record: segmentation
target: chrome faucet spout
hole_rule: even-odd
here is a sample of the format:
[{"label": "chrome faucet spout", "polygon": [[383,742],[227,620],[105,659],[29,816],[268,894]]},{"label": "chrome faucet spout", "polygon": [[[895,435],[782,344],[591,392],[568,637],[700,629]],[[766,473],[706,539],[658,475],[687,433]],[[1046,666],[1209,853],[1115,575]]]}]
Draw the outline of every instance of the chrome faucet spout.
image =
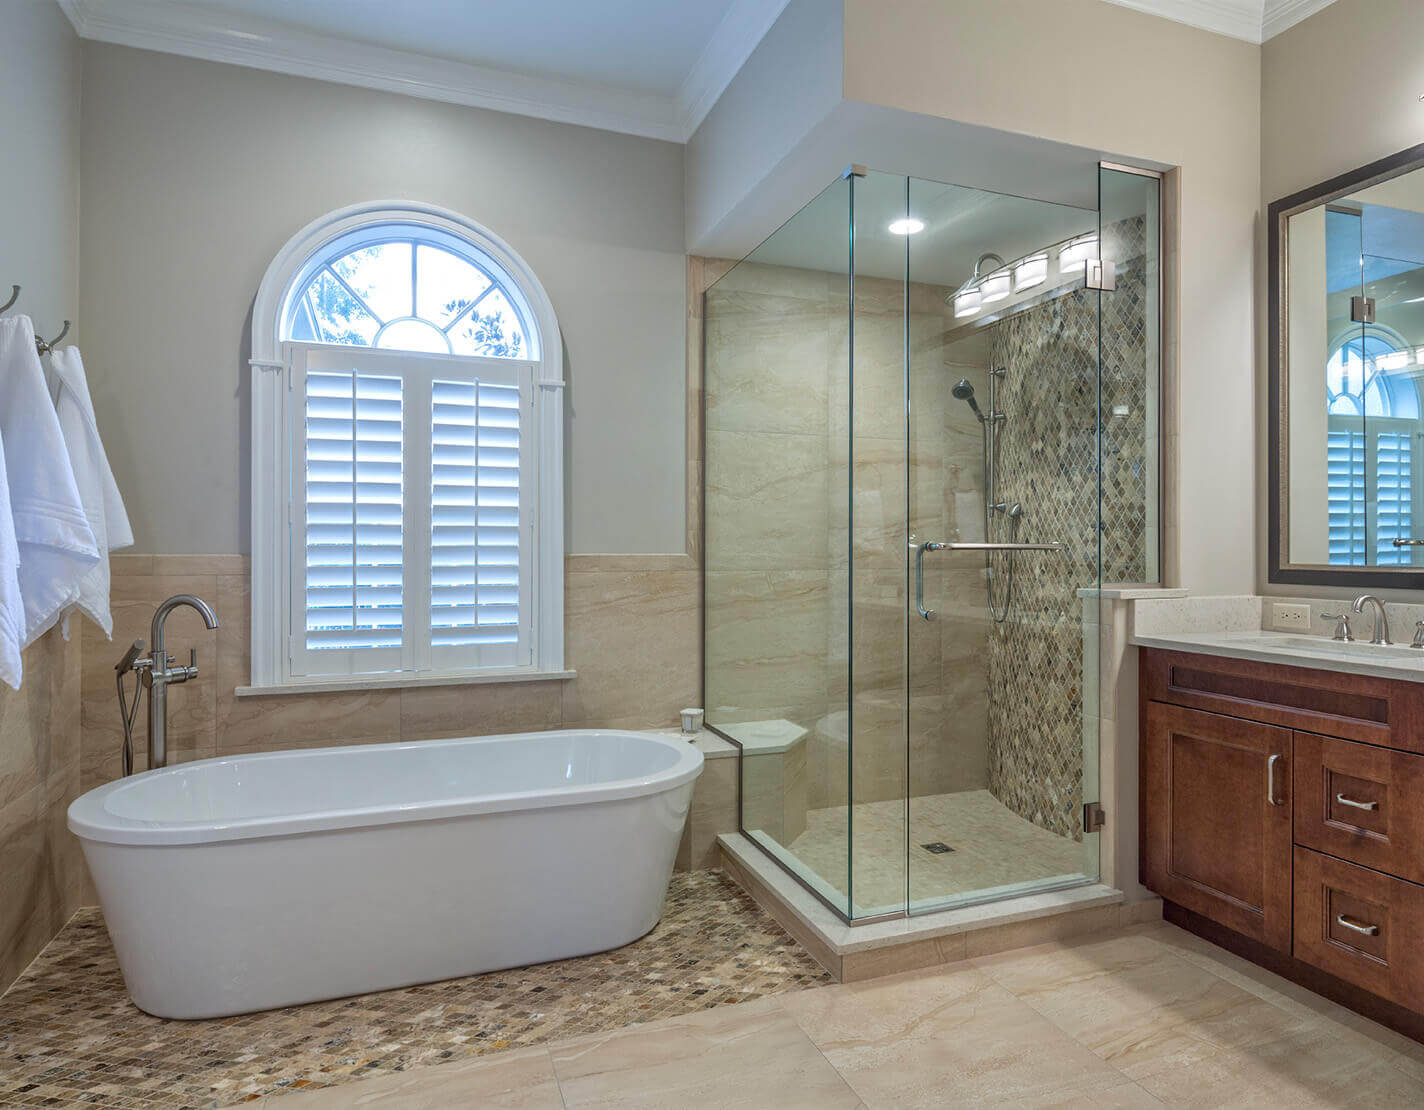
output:
[{"label": "chrome faucet spout", "polygon": [[1370,644],[1375,645],[1388,645],[1392,643],[1389,634],[1388,619],[1384,603],[1375,595],[1367,594],[1356,598],[1352,605],[1352,609],[1356,614],[1363,613],[1366,605],[1374,605],[1374,623]]},{"label": "chrome faucet spout", "polygon": [[168,654],[164,646],[164,631],[166,620],[173,610],[186,606],[197,611],[210,631],[219,628],[218,617],[207,603],[194,595],[180,594],[168,598],[157,607],[151,625],[151,654],[143,674],[143,681],[148,690],[148,765],[151,770],[167,764],[167,686],[196,678],[198,674],[196,650],[190,650],[190,662],[186,665],[170,666]]}]

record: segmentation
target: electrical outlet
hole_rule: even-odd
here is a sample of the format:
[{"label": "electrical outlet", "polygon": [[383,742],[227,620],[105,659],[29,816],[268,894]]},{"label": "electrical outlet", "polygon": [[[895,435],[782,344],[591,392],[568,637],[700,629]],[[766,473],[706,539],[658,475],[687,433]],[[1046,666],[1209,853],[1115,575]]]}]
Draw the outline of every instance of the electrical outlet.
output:
[{"label": "electrical outlet", "polygon": [[1272,628],[1281,631],[1309,631],[1311,624],[1311,612],[1309,604],[1293,604],[1273,603],[1272,608]]}]

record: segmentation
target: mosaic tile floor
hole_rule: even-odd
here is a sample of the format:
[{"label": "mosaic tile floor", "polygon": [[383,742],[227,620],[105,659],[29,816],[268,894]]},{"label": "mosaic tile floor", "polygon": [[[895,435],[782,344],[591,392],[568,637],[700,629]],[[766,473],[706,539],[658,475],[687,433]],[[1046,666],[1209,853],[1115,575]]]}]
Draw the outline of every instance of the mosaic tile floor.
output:
[{"label": "mosaic tile floor", "polygon": [[98,909],[82,910],[0,1000],[0,1107],[105,1107],[139,1110],[216,1107],[558,1040],[830,983],[831,977],[743,893],[716,871],[675,874],[662,921],[649,935],[616,951],[527,968],[232,1018],[192,1022],[165,1021],[143,1014],[130,1003]]},{"label": "mosaic tile floor", "polygon": [[[912,798],[910,805],[910,894],[913,902],[1072,874],[1083,870],[1083,844],[1057,835],[1018,816],[984,789]],[[854,815],[855,852],[854,891],[857,904],[868,911],[902,906],[905,895],[905,806],[900,800],[857,804]],[[809,811],[807,829],[789,847],[794,856],[837,889],[844,892],[847,812],[844,806]],[[954,850],[935,855],[920,846],[939,841]]]}]

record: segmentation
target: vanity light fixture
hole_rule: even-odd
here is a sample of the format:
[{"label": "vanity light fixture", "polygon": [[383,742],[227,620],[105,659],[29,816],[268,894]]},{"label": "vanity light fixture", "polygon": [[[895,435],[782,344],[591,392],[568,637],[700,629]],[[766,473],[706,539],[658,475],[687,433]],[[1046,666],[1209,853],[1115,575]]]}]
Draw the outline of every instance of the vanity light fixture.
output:
[{"label": "vanity light fixture", "polygon": [[888,226],[887,230],[892,234],[906,236],[915,234],[924,230],[925,226],[923,221],[912,217],[907,217],[894,220]]},{"label": "vanity light fixture", "polygon": [[982,305],[982,296],[978,289],[969,289],[958,293],[954,297],[954,315],[956,319],[974,315],[979,311]]},{"label": "vanity light fixture", "polygon": [[1033,255],[1020,260],[1013,267],[1013,293],[1018,293],[1041,284],[1046,280],[1048,272],[1048,256],[1046,252]]},{"label": "vanity light fixture", "polygon": [[1098,237],[1095,232],[1068,240],[1059,250],[1059,273],[1066,274],[1082,270],[1085,262],[1097,255]]},{"label": "vanity light fixture", "polygon": [[983,279],[980,288],[983,303],[986,304],[1001,300],[1009,296],[1011,289],[1011,279],[1009,267],[1005,267],[991,273]]}]

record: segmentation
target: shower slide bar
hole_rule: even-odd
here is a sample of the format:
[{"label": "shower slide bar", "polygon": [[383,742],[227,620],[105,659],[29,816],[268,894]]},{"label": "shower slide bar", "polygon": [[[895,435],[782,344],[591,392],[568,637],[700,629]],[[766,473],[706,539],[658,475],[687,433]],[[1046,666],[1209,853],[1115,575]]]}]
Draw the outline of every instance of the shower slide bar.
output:
[{"label": "shower slide bar", "polygon": [[924,602],[924,586],[923,559],[926,552],[939,550],[995,552],[1042,551],[1063,552],[1067,550],[1066,544],[1060,542],[1034,543],[940,542],[936,540],[915,544],[915,598],[918,615],[926,621],[934,620],[935,611],[926,609]]}]

